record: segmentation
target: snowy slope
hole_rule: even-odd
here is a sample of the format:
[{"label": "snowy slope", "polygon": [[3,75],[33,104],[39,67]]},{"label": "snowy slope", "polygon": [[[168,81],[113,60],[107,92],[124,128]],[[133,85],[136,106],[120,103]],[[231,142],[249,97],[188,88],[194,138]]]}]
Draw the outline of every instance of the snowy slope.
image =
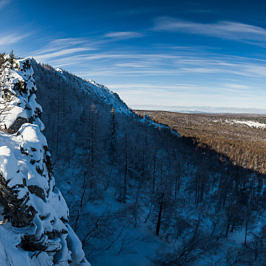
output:
[{"label": "snowy slope", "polygon": [[[56,71],[66,82],[71,83],[75,82],[77,87],[79,87],[81,91],[83,91],[92,96],[96,98],[95,99],[113,107],[116,113],[119,113],[133,118],[138,119],[138,118],[120,98],[118,94],[114,93],[105,86],[97,83],[97,82],[90,80],[84,80],[69,73],[61,68],[57,68]],[[166,125],[162,125],[151,120],[148,116],[138,120],[141,121],[140,122],[151,127],[158,128],[170,128]],[[172,134],[177,135],[175,136],[180,136],[178,132],[171,130]]]},{"label": "snowy slope", "polygon": [[56,69],[59,75],[67,81],[70,82],[74,80],[77,84],[78,87],[85,92],[91,95],[93,95],[105,103],[110,105],[114,107],[117,113],[118,112],[123,113],[128,115],[132,115],[133,113],[132,112],[123,101],[119,98],[118,94],[115,93],[109,90],[108,88],[93,81],[87,81],[73,75],[59,68]]},{"label": "snowy slope", "polygon": [[2,67],[0,79],[0,173],[0,204],[2,210],[0,228],[0,257],[1,265],[21,265],[21,260],[26,265],[89,265],[82,250],[80,242],[68,223],[69,210],[61,193],[56,187],[51,167],[50,154],[48,150],[46,139],[42,132],[44,126],[40,119],[42,108],[36,101],[36,88],[30,59],[13,60],[6,56],[6,61]]}]

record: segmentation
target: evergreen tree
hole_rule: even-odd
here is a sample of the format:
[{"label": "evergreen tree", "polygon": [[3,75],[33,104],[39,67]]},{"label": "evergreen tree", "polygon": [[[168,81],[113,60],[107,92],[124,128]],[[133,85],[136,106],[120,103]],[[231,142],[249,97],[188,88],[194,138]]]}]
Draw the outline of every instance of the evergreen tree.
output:
[{"label": "evergreen tree", "polygon": [[9,57],[9,61],[10,63],[12,69],[13,67],[15,57],[14,52],[12,49],[9,55],[10,59]]}]

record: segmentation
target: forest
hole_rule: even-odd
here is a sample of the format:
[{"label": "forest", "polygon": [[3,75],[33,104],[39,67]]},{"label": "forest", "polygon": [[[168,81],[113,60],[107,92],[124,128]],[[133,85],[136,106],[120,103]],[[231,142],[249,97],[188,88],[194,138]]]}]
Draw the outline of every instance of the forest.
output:
[{"label": "forest", "polygon": [[[53,166],[56,181],[70,208],[70,223],[80,238],[89,261],[94,265],[103,265],[108,261],[112,264],[122,265],[129,260],[139,261],[146,265],[263,265],[265,256],[265,173],[258,168],[235,163],[230,152],[224,152],[211,145],[201,145],[201,141],[191,135],[173,133],[176,128],[156,118],[154,123],[149,116],[144,116],[126,108],[117,95],[107,91],[105,87],[81,79],[63,70],[58,71],[49,66],[34,63],[35,80],[38,88],[37,97],[43,108],[42,120],[46,126],[45,134],[52,154]],[[228,147],[224,142],[219,142],[221,146]],[[99,96],[101,90],[106,93]]]},{"label": "forest", "polygon": [[206,146],[214,150],[223,155],[228,156],[233,163],[249,169],[257,171],[264,174],[266,173],[266,115],[248,114],[194,114],[185,114],[172,112],[156,111],[144,111],[138,110],[135,112],[142,116],[149,115],[153,119],[159,123],[166,124],[171,128],[178,131],[183,137],[191,137],[200,146]]}]

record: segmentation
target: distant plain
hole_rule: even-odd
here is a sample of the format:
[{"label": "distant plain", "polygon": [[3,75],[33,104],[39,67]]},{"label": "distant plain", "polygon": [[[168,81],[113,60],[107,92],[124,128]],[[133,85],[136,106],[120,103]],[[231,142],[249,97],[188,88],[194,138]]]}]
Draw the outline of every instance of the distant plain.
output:
[{"label": "distant plain", "polygon": [[193,114],[162,111],[152,111],[136,110],[135,112],[140,115],[148,115],[155,121],[166,125],[179,132],[182,137],[193,138],[197,143],[197,145],[209,148],[219,153],[228,157],[232,162],[245,168],[255,170],[263,174],[266,174],[266,115],[254,114],[208,114],[202,113]]}]

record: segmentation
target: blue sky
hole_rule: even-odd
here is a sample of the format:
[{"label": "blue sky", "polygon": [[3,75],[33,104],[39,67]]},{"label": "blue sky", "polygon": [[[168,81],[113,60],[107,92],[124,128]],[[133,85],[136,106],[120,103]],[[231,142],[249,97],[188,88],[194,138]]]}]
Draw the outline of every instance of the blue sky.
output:
[{"label": "blue sky", "polygon": [[0,50],[7,51],[13,49],[18,56],[34,56],[39,61],[50,64],[55,67],[61,67],[84,78],[94,80],[107,86],[118,93],[129,106],[138,108],[159,108],[170,109],[174,106],[185,106],[191,109],[195,106],[210,107],[214,110],[223,107],[234,108],[266,109],[266,23],[265,19],[266,5],[261,1],[144,1],[116,1],[52,0],[40,1],[0,0]]}]

